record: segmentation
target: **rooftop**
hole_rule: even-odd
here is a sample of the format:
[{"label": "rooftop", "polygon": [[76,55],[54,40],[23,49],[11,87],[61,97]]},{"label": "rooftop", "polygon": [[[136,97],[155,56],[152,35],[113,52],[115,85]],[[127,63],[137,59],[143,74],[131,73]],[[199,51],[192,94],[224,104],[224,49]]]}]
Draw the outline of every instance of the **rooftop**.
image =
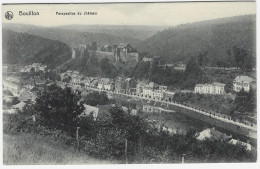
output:
[{"label": "rooftop", "polygon": [[212,85],[219,86],[225,87],[223,86],[227,85],[222,83],[217,82],[213,82]]},{"label": "rooftop", "polygon": [[248,76],[237,76],[234,81],[235,82],[247,83],[251,83],[253,80],[254,79]]}]

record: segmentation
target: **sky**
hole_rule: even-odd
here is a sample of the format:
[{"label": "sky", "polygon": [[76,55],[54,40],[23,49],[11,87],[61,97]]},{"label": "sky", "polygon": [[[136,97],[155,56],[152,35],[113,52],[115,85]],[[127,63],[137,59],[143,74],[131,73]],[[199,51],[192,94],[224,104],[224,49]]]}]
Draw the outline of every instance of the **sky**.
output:
[{"label": "sky", "polygon": [[[107,4],[56,4],[48,5],[50,4],[24,5],[2,5],[2,17],[3,23],[17,23],[34,25],[51,27],[52,26],[57,26],[73,24],[82,25],[93,25],[97,24],[104,25],[140,25],[163,26],[173,26],[181,24],[226,17],[250,14],[256,14],[256,2],[178,2],[173,3],[129,3]],[[97,15],[72,15],[68,16],[56,15],[56,12],[75,12],[76,14],[79,12],[84,13],[85,11],[92,12],[97,12]],[[19,11],[27,12],[30,11],[39,12],[39,15],[35,16],[20,16]],[[7,20],[4,16],[7,11],[12,11],[14,15],[13,19]]]}]

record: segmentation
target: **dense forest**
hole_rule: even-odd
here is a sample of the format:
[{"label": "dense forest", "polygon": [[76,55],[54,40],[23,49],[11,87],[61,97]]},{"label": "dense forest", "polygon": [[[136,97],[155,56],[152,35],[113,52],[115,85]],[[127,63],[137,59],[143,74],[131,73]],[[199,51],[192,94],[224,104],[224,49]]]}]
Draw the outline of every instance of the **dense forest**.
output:
[{"label": "dense forest", "polygon": [[[81,30],[79,26],[73,26],[73,28],[67,27],[50,27],[52,28],[45,27],[41,27],[28,25],[12,24],[4,24],[3,27],[4,29],[11,30],[17,32],[23,32],[42,37],[54,40],[58,40],[69,45],[73,47],[77,46],[81,44],[89,44],[94,41],[98,43],[98,46],[103,45],[109,44],[114,45],[112,44],[126,43],[126,42],[130,43],[134,46],[135,46],[141,42],[141,39],[135,38],[136,37],[140,36],[145,31],[143,30],[140,31],[136,30],[127,30],[123,31],[121,30],[117,30],[117,29],[116,25],[112,30],[112,28],[107,30],[108,31],[101,31],[103,30],[98,31],[93,30],[93,28],[89,30],[88,27],[82,29]],[[156,33],[156,30],[152,31],[151,29],[152,33]],[[136,35],[135,37],[131,36],[130,37],[132,31],[132,35]],[[105,27],[102,29],[106,29],[106,25]],[[152,35],[151,32],[150,35]]]},{"label": "dense forest", "polygon": [[206,58],[205,65],[208,66],[222,66],[223,62],[228,64],[224,66],[235,66],[235,61],[231,59],[231,58],[234,53],[232,52],[234,48],[239,48],[244,49],[253,59],[251,60],[255,60],[256,42],[256,15],[246,15],[244,16],[239,16],[199,22],[188,24],[179,25],[157,33],[157,34],[141,42],[138,46],[138,50],[141,52],[147,52],[153,55],[160,56],[164,58],[169,62],[183,61],[186,62],[192,56],[196,56],[200,55]]},{"label": "dense forest", "polygon": [[71,57],[71,50],[69,46],[64,43],[36,36],[26,33],[19,33],[3,29],[3,34],[3,54],[2,52],[3,63],[10,64],[24,64],[41,63],[53,68],[60,65]]}]

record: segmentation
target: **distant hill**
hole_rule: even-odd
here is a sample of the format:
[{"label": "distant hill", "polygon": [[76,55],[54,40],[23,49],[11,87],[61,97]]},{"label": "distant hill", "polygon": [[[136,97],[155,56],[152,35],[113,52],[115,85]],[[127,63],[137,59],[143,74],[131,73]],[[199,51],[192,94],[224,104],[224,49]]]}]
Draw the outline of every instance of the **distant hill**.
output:
[{"label": "distant hill", "polygon": [[239,16],[206,21],[198,22],[189,24],[185,24],[181,25],[159,32],[151,37],[143,41],[138,45],[137,49],[142,52],[147,52],[151,55],[157,55],[161,56],[170,62],[179,61],[186,61],[192,56],[197,56],[200,54],[206,54],[209,59],[209,64],[213,65],[219,60],[228,60],[228,50],[232,50],[234,46],[245,49],[252,52],[254,57],[256,52],[256,15],[246,15],[244,16]]},{"label": "distant hill", "polygon": [[144,40],[150,37],[159,31],[161,31],[167,28],[169,26],[156,26],[136,25],[68,25],[66,26],[60,26],[55,28],[57,28],[69,30],[74,30],[82,32],[100,33],[104,33],[116,36],[125,37],[130,37],[135,39]]},{"label": "distant hill", "polygon": [[2,57],[3,63],[10,64],[20,64],[24,65],[27,64],[31,64],[35,62],[43,63],[52,68],[57,66],[61,64],[67,60],[71,57],[71,50],[69,46],[64,43],[36,36],[26,33],[19,33],[8,30],[3,29],[2,35],[3,35],[2,45],[3,45]]},{"label": "distant hill", "polygon": [[62,42],[66,43],[70,46],[77,46],[80,44],[85,44],[90,43],[95,40],[99,46],[109,44],[127,43],[126,42],[130,43],[134,46],[137,46],[142,40],[151,36],[159,30],[163,30],[163,27],[136,26],[118,26],[96,25],[83,26],[77,25],[72,25],[56,27],[43,27],[30,25],[14,24],[3,24],[3,28],[17,32],[24,32],[49,39],[58,40]]}]

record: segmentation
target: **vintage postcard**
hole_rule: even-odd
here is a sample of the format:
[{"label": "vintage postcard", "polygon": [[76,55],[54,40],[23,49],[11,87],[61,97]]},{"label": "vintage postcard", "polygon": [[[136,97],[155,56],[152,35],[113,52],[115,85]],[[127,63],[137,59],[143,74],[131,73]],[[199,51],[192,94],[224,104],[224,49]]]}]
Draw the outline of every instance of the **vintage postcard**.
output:
[{"label": "vintage postcard", "polygon": [[256,2],[201,2],[115,3],[91,4],[2,4],[2,72],[3,160],[3,165],[68,164],[132,164],[217,163],[255,163],[257,159],[256,58]]}]

